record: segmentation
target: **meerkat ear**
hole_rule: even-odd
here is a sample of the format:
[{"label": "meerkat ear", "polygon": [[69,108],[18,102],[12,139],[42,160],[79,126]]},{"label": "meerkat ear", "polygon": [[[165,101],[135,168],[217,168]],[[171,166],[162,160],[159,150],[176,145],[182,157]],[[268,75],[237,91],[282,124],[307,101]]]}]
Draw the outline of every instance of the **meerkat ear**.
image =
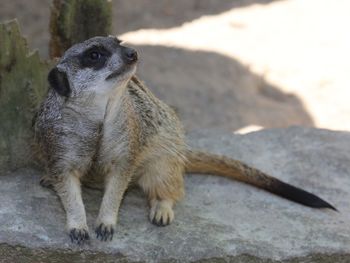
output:
[{"label": "meerkat ear", "polygon": [[67,97],[69,96],[71,91],[68,79],[66,73],[64,72],[59,71],[57,67],[55,67],[49,72],[48,77],[48,81],[50,85],[59,95]]}]

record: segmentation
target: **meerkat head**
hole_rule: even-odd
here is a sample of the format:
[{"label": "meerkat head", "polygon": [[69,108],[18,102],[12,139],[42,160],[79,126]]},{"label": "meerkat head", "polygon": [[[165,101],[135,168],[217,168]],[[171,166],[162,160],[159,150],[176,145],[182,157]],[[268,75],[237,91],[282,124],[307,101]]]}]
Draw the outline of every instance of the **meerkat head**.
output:
[{"label": "meerkat head", "polygon": [[51,86],[56,92],[62,96],[69,97],[81,96],[85,93],[99,93],[104,94],[118,87],[127,83],[135,72],[138,58],[137,52],[133,49],[121,45],[121,41],[115,37],[95,37],[75,45],[68,49],[64,54],[57,65],[50,72],[48,76],[48,80]]}]

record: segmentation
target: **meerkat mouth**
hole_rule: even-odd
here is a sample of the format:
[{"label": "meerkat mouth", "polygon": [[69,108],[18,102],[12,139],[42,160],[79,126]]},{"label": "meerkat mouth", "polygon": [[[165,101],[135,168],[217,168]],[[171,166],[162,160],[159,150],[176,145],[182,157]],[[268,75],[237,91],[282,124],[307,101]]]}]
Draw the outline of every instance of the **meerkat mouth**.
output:
[{"label": "meerkat mouth", "polygon": [[133,67],[132,67],[128,65],[127,65],[125,66],[124,66],[113,72],[105,78],[107,79],[105,80],[111,80],[122,76],[130,72],[132,72]]},{"label": "meerkat mouth", "polygon": [[122,68],[115,71],[109,75],[107,76],[106,80],[109,80],[114,79],[123,74],[126,72],[126,68],[124,67],[122,67]]}]

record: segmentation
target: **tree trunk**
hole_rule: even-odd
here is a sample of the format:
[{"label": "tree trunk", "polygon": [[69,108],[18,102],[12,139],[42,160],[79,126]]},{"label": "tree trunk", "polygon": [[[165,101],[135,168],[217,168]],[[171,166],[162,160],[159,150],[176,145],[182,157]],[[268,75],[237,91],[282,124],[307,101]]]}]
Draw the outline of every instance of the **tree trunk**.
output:
[{"label": "tree trunk", "polygon": [[112,2],[109,0],[54,0],[51,9],[50,31],[51,35],[50,46],[50,57],[52,58],[61,56],[64,52],[67,49],[74,44],[85,40],[94,36],[108,36],[111,32],[112,10]]}]

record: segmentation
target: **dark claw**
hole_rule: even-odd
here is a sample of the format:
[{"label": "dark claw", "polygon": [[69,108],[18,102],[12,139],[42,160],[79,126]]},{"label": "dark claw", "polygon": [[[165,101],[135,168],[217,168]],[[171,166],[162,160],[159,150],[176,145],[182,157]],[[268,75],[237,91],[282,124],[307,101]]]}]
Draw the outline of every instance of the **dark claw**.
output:
[{"label": "dark claw", "polygon": [[98,240],[100,236],[102,236],[101,230],[102,228],[102,224],[101,224],[95,229],[96,237]]},{"label": "dark claw", "polygon": [[75,229],[74,229],[72,230],[71,230],[69,235],[71,239],[71,242],[74,243],[75,238],[74,240],[75,233]]},{"label": "dark claw", "polygon": [[70,236],[72,243],[75,243],[79,245],[83,245],[85,242],[85,241],[89,240],[89,235],[87,230],[83,229],[79,229],[73,228],[74,229],[70,230],[69,236]]},{"label": "dark claw", "polygon": [[109,240],[112,241],[114,233],[114,227],[112,226],[107,226],[102,223],[95,229],[96,237],[96,238],[102,240],[100,241],[105,241]]},{"label": "dark claw", "polygon": [[111,229],[110,241],[112,241],[114,233],[114,228]]},{"label": "dark claw", "polygon": [[152,224],[157,225],[155,226],[163,227],[169,224],[170,223],[164,224],[162,218],[158,221],[157,221],[155,217],[154,217],[152,221]]}]

